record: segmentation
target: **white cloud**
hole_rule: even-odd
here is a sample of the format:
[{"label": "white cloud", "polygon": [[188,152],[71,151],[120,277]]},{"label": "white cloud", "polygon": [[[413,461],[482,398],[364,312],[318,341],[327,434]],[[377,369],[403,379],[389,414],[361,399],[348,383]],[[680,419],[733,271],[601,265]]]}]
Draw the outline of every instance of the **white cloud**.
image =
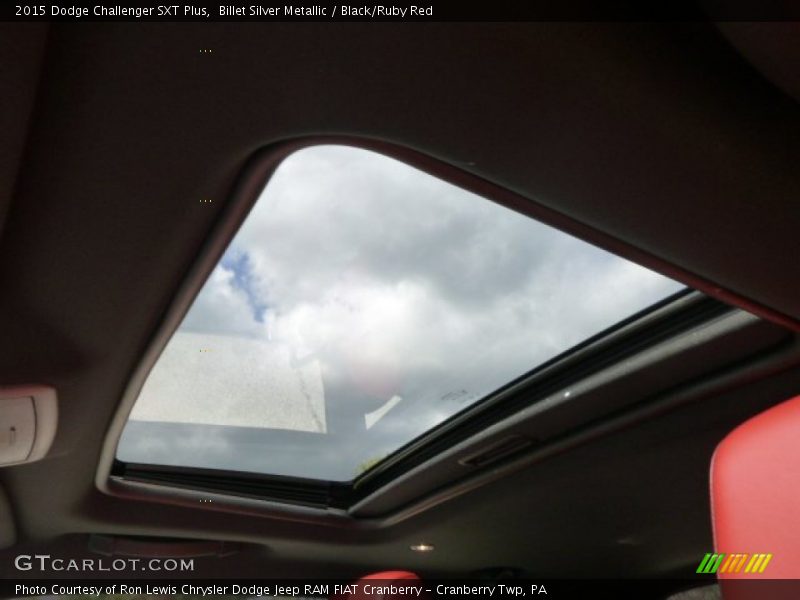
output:
[{"label": "white cloud", "polygon": [[[217,266],[182,327],[186,330],[254,338],[291,349],[292,361],[317,360],[329,389],[349,389],[353,396],[381,396],[376,406],[360,413],[372,411],[396,394],[404,399],[375,429],[395,430],[397,446],[464,405],[441,397],[459,389],[472,399],[482,396],[577,343],[681,288],[674,282],[388,158],[363,150],[329,146],[305,149],[288,158],[278,169],[234,241],[233,251],[247,254],[251,270],[244,290],[234,271]],[[256,320],[251,298],[257,297],[268,309],[263,323]],[[412,417],[393,421],[395,412],[419,399]]]},{"label": "white cloud", "polygon": [[256,320],[245,292],[234,285],[234,272],[219,265],[217,265],[190,310],[181,327],[190,331],[215,332],[224,334],[260,338],[267,334],[266,325]]}]

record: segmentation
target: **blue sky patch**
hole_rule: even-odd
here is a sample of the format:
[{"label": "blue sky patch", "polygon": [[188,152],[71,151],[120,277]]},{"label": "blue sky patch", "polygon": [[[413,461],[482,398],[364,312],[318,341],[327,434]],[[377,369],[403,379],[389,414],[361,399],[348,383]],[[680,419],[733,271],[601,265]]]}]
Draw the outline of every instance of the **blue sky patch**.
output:
[{"label": "blue sky patch", "polygon": [[255,290],[255,276],[251,259],[248,252],[230,248],[225,254],[220,262],[221,267],[232,272],[234,276],[232,280],[232,284],[236,289],[241,290],[245,294],[255,320],[260,323],[264,323],[264,318],[268,305],[260,298]]}]

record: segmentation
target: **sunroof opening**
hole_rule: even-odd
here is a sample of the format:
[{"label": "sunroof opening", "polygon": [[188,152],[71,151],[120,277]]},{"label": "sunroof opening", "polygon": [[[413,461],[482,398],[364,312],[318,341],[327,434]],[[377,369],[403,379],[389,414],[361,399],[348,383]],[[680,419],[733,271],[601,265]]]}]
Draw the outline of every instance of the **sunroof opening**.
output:
[{"label": "sunroof opening", "polygon": [[350,481],[407,443],[553,357],[682,288],[679,283],[379,153],[346,146],[324,145],[298,150],[279,166],[150,372],[131,413],[118,446],[117,459],[128,463],[212,469],[343,482]]}]

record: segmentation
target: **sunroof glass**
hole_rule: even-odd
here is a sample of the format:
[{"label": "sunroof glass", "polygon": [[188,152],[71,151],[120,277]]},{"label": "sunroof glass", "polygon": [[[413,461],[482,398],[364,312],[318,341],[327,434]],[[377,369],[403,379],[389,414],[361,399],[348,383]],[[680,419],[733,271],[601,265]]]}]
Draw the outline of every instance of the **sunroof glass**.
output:
[{"label": "sunroof glass", "polygon": [[361,149],[332,145],[307,148],[294,153],[280,165],[149,374],[122,435],[117,458],[132,463],[218,469],[347,482],[426,431],[551,358],[682,288],[678,283],[384,155]]}]

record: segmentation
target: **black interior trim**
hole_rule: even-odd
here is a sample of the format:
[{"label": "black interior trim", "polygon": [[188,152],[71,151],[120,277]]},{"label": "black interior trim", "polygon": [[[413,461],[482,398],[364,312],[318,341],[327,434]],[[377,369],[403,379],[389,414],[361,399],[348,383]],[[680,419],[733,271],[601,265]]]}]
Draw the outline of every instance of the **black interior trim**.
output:
[{"label": "black interior trim", "polygon": [[152,483],[163,483],[196,490],[215,492],[226,492],[246,497],[257,498],[321,508],[346,506],[350,493],[349,485],[287,477],[272,476],[207,469],[164,467],[156,465],[140,465],[116,461],[112,475],[123,477],[128,480]]}]

